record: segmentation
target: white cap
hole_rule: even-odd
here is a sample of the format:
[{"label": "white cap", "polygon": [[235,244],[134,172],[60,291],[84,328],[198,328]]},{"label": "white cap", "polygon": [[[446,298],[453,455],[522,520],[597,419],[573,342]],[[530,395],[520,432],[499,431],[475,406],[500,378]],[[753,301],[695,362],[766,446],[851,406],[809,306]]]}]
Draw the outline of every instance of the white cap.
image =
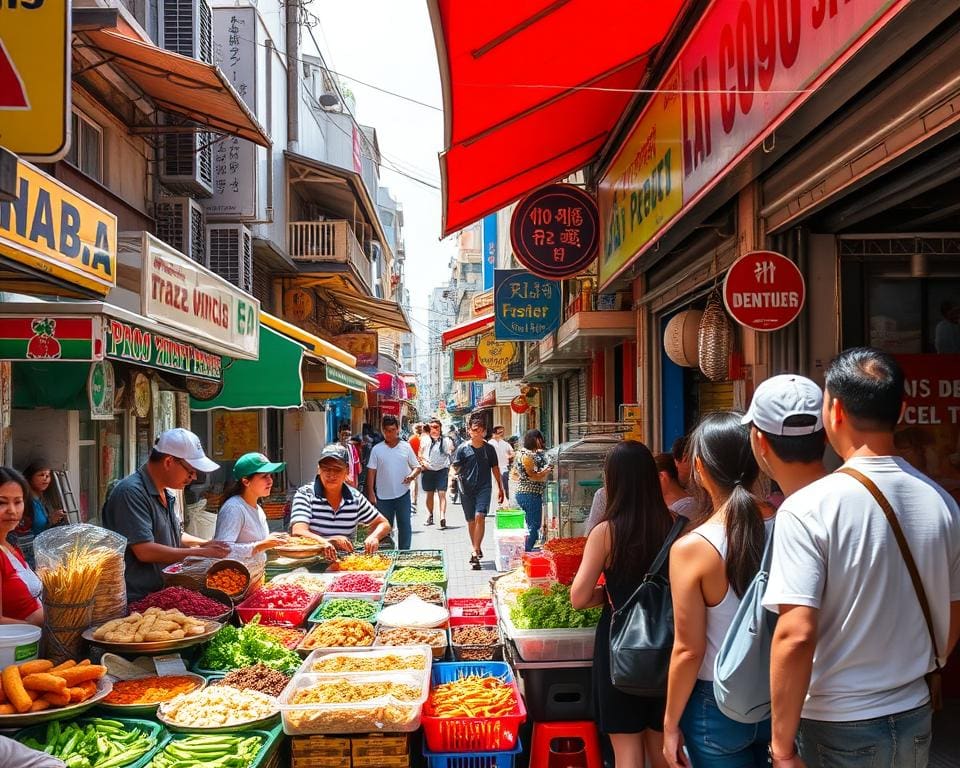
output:
[{"label": "white cap", "polygon": [[[756,388],[749,409],[741,420],[744,425],[752,424],[760,430],[769,434],[781,436],[797,436],[811,434],[823,429],[822,414],[823,394],[820,388],[810,379],[798,375],[786,374],[773,377],[764,381]],[[790,417],[798,415],[812,416],[816,419],[812,424],[801,426],[784,426],[784,422]]]},{"label": "white cap", "polygon": [[207,472],[215,472],[220,466],[205,455],[200,439],[192,432],[183,428],[176,428],[165,431],[159,435],[154,446],[155,451],[182,459],[198,471]]}]

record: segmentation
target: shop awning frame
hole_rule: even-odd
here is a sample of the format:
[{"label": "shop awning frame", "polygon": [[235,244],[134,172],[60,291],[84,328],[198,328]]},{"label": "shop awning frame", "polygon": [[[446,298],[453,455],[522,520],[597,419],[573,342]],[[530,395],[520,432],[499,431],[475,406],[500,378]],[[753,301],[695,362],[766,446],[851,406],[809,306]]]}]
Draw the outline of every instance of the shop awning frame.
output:
[{"label": "shop awning frame", "polygon": [[134,36],[135,31],[126,26],[111,28],[103,27],[83,31],[91,47],[104,57],[104,61],[120,71],[151,99],[157,107],[167,112],[179,115],[212,131],[240,137],[267,148],[273,146],[270,138],[219,67],[166,50]]},{"label": "shop awning frame", "polygon": [[384,328],[397,330],[403,333],[412,333],[409,319],[404,309],[399,303],[357,293],[344,276],[337,274],[325,274],[300,277],[284,283],[316,290],[321,299],[335,303],[370,330]]},{"label": "shop awning frame", "polygon": [[492,329],[494,324],[494,314],[490,313],[464,322],[443,331],[441,335],[442,345],[446,347]]}]

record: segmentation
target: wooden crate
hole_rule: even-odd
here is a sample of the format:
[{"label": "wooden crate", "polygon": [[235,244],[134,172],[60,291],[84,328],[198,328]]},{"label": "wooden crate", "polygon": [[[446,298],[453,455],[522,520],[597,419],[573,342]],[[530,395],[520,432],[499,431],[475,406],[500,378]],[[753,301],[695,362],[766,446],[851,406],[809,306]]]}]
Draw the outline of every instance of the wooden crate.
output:
[{"label": "wooden crate", "polygon": [[351,741],[353,768],[409,768],[410,762],[408,734],[371,734],[364,736],[354,736]]}]

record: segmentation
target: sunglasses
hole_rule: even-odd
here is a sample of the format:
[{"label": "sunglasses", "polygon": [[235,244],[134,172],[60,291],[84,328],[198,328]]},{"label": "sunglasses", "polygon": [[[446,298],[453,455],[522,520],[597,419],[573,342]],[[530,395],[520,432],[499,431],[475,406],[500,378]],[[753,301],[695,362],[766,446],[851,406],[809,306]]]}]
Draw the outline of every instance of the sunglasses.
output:
[{"label": "sunglasses", "polygon": [[198,476],[198,471],[193,467],[183,460],[177,457],[173,457],[177,464],[183,469],[190,475],[194,476]]}]

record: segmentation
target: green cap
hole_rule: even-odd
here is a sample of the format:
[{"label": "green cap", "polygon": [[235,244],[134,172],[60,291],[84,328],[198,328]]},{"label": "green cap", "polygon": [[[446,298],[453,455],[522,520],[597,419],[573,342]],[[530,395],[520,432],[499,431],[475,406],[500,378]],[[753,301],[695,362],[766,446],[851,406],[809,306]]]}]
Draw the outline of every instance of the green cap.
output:
[{"label": "green cap", "polygon": [[242,455],[235,463],[232,470],[232,474],[235,479],[239,479],[258,473],[274,473],[282,470],[286,467],[286,462],[270,462],[266,456],[257,452],[253,452]]}]

